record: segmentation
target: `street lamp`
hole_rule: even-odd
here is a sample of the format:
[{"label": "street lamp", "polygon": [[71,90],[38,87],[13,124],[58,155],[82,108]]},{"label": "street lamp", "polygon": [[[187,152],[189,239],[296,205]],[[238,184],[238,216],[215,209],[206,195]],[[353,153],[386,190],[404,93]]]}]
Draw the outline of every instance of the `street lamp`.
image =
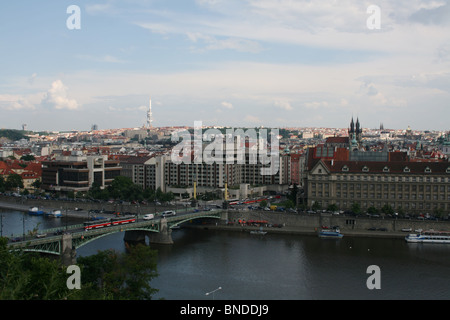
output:
[{"label": "street lamp", "polygon": [[218,291],[222,289],[222,287],[218,287],[218,288],[210,292],[205,293],[206,297],[207,296],[211,294],[213,295],[213,301],[214,299],[214,294],[217,290]]}]

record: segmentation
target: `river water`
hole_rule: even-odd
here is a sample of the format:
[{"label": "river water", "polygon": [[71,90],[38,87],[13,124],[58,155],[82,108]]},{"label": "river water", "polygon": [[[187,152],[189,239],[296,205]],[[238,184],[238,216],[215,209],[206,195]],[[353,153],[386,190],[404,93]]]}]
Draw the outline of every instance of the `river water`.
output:
[{"label": "river water", "polygon": [[[450,298],[450,245],[430,244],[409,244],[400,239],[357,238],[345,237],[340,240],[327,240],[312,236],[273,234],[262,236],[241,232],[195,229],[179,229],[172,232],[174,244],[170,246],[153,246],[158,252],[158,277],[152,281],[152,286],[160,290],[154,299],[181,300],[311,300],[333,299],[356,300],[394,299],[399,300],[438,300]],[[3,235],[22,233],[25,225],[25,230],[32,230],[37,223],[40,229],[52,228],[65,225],[65,218],[60,219],[30,216],[21,212],[3,211],[2,228]],[[122,232],[101,238],[78,249],[78,256],[90,255],[100,250],[112,248],[121,252],[125,251]],[[369,289],[366,282],[373,274],[368,272],[368,266],[379,266],[379,279],[380,289]],[[204,295],[220,287],[214,294]]]}]

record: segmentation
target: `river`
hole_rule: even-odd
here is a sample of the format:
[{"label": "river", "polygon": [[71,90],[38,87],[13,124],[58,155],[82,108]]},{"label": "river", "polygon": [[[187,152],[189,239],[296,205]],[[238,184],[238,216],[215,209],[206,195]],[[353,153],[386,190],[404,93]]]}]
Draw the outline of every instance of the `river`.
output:
[{"label": "river", "polygon": [[[365,300],[383,299],[388,300],[441,300],[450,298],[450,245],[430,244],[409,244],[401,239],[388,239],[345,237],[340,240],[328,240],[306,235],[268,234],[260,236],[242,232],[196,229],[180,229],[172,232],[174,244],[170,246],[153,246],[158,252],[158,277],[152,281],[152,286],[160,290],[154,299],[163,298],[169,300],[201,300],[205,299],[236,300],[320,300],[324,299]],[[40,229],[64,227],[65,219],[38,217],[14,211],[2,211],[2,235],[19,234],[31,230],[38,224]],[[101,238],[78,249],[78,256],[90,255],[100,250],[112,248],[123,253],[125,249],[122,232]],[[379,279],[380,289],[368,289],[367,281],[373,274],[368,272],[368,266],[379,266]],[[214,294],[206,295],[220,287]]]}]

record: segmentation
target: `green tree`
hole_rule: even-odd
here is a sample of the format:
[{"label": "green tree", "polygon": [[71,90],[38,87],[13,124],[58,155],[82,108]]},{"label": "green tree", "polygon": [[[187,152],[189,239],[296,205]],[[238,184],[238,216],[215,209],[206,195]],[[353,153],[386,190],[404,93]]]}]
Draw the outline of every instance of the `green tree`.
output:
[{"label": "green tree", "polygon": [[290,200],[294,203],[294,207],[295,206],[297,202],[298,188],[297,184],[294,184],[287,197]]},{"label": "green tree", "polygon": [[137,245],[129,248],[129,252],[120,254],[113,250],[100,251],[98,254],[86,257],[81,257],[77,260],[82,269],[82,286],[89,288],[84,292],[88,297],[97,296],[102,296],[109,299],[149,300],[158,290],[151,287],[150,282],[153,278],[157,276],[156,267],[156,251],[145,245]]},{"label": "green tree", "polygon": [[315,201],[311,208],[314,212],[315,211],[321,210],[322,207],[320,202],[319,201]]},{"label": "green tree", "polygon": [[4,192],[6,189],[6,183],[3,176],[1,174],[0,177],[0,192]]},{"label": "green tree", "polygon": [[391,216],[394,212],[394,210],[390,205],[386,204],[381,208],[381,212],[385,214],[391,214]]},{"label": "green tree", "polygon": [[330,204],[329,206],[328,204],[327,211],[333,212],[338,210],[338,208],[336,204]]},{"label": "green tree", "polygon": [[259,205],[262,209],[263,208],[267,207],[267,201],[266,200],[262,200]]},{"label": "green tree", "polygon": [[69,298],[71,295],[66,285],[67,275],[64,270],[59,261],[42,257],[36,254],[29,253],[25,253],[21,251],[10,251],[7,247],[7,238],[0,238],[0,300],[57,300]]},{"label": "green tree", "polygon": [[373,206],[372,206],[368,208],[367,212],[370,214],[377,214],[379,213],[378,209]]},{"label": "green tree", "polygon": [[34,161],[35,159],[35,157],[33,155],[29,154],[27,155],[25,155],[20,158],[20,160],[29,161]]},{"label": "green tree", "polygon": [[351,207],[351,211],[355,213],[356,214],[360,214],[361,212],[361,208],[359,203],[355,202],[354,202]]},{"label": "green tree", "polygon": [[21,176],[17,174],[13,173],[8,176],[6,180],[6,189],[10,190],[13,189],[19,188],[23,188],[23,181]]},{"label": "green tree", "polygon": [[149,300],[158,290],[150,287],[150,281],[157,276],[156,251],[145,245],[139,245],[130,247],[127,253],[118,253],[112,250],[100,251],[96,254],[86,257],[79,257],[78,262],[81,272],[81,290],[69,290],[66,283],[68,278],[67,268],[61,264],[59,260],[51,259],[37,254],[20,251],[11,251],[7,246],[7,239],[0,237],[0,300],[54,300],[69,299],[73,300],[102,299],[114,299]]}]

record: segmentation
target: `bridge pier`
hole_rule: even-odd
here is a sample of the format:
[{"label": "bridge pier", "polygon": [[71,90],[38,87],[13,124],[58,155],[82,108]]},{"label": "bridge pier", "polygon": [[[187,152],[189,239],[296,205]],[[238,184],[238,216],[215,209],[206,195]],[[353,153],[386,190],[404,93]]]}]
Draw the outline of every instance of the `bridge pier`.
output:
[{"label": "bridge pier", "polygon": [[148,236],[150,244],[173,244],[173,240],[171,236],[172,229],[168,228],[167,219],[161,219],[159,228],[159,232],[154,232],[142,230],[138,231],[139,230],[125,231],[124,240],[126,242],[145,242],[145,237]]},{"label": "bridge pier", "polygon": [[72,234],[68,233],[66,233],[62,235],[61,246],[61,260],[62,264],[66,266],[75,265],[76,263],[76,251],[72,244]]},{"label": "bridge pier", "polygon": [[173,244],[173,240],[171,235],[172,231],[168,226],[167,224],[167,220],[165,219],[161,219],[160,222],[160,230],[158,233],[150,232],[148,234],[149,238],[149,242],[155,244]]},{"label": "bridge pier", "polygon": [[146,232],[144,231],[140,231],[135,230],[131,231],[125,231],[124,240],[126,242],[145,242]]}]

